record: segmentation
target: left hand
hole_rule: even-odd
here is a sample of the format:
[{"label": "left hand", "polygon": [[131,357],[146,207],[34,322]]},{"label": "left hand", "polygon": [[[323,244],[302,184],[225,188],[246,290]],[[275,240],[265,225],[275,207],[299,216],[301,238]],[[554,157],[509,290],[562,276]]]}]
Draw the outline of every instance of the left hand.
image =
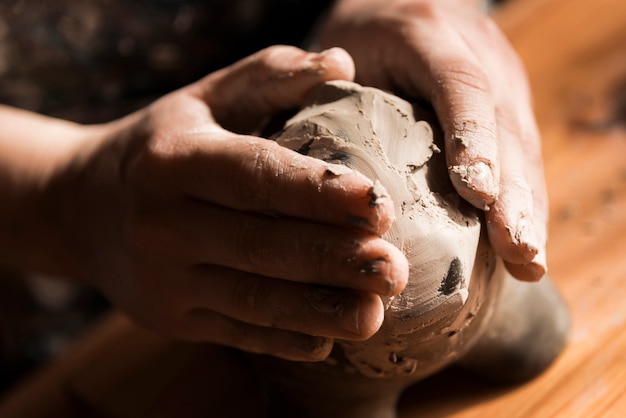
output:
[{"label": "left hand", "polygon": [[518,279],[532,281],[540,279],[546,272],[545,252],[548,209],[546,189],[543,176],[540,138],[532,110],[530,90],[522,64],[509,43],[493,21],[467,0],[339,0],[317,35],[315,47],[341,46],[351,54],[356,63],[356,82],[388,90],[402,95],[423,98],[433,105],[445,135],[445,151],[451,179],[459,194],[475,206],[486,211],[487,229],[492,246],[503,259],[509,271]]}]

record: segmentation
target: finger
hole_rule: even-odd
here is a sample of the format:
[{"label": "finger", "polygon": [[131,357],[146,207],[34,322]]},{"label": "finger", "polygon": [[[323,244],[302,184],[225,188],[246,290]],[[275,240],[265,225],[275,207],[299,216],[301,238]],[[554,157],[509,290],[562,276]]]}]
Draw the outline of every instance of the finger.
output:
[{"label": "finger", "polygon": [[[490,222],[488,229],[493,245],[503,258],[509,272],[520,280],[533,281],[541,279],[547,273],[546,254],[547,226],[548,215],[547,194],[543,177],[543,166],[541,156],[541,144],[538,131],[529,107],[518,112],[522,121],[516,138],[503,138],[502,161],[515,160],[518,165],[513,162],[507,164],[507,173],[502,176],[501,201],[496,203],[491,214],[487,213],[487,218]],[[522,185],[516,184],[515,178],[524,178]],[[516,243],[512,246],[506,246],[504,242]],[[503,216],[495,216],[499,212]]]},{"label": "finger", "polygon": [[145,170],[152,182],[201,200],[239,210],[271,213],[370,231],[378,235],[384,234],[394,221],[394,209],[393,202],[382,185],[346,167],[328,163],[298,154],[271,141],[259,138],[239,136],[215,129],[211,132],[202,132],[186,135],[182,142],[186,146],[162,150],[167,155],[150,156]]},{"label": "finger", "polygon": [[[493,223],[490,233],[496,250],[502,255],[509,272],[519,279],[529,281],[539,280],[547,272],[546,255],[547,223],[548,215],[548,199],[543,174],[543,163],[541,155],[541,140],[533,111],[530,90],[521,61],[513,52],[502,54],[502,59],[507,59],[508,77],[495,77],[493,81],[497,87],[499,151],[502,165],[506,170],[501,179],[501,193],[500,202],[496,202],[495,209],[501,208],[506,215],[500,217],[501,224]],[[504,37],[496,38],[494,48],[503,51],[513,51]],[[496,234],[500,235],[500,243],[504,240],[516,243],[511,247],[498,247]],[[495,66],[491,73],[499,74]],[[518,239],[511,239],[512,235]]]},{"label": "finger", "polygon": [[282,46],[274,46],[263,50],[224,69],[208,76],[191,88],[209,105],[216,121],[226,129],[241,133],[250,133],[263,119],[280,111],[301,105],[311,89],[322,82],[337,79],[352,80],[354,76],[354,65],[348,53],[339,48],[334,48],[318,53],[310,53],[294,47]]},{"label": "finger", "polygon": [[474,55],[457,32],[443,23],[432,23],[413,26],[407,33],[408,39],[420,39],[413,42],[409,54],[396,54],[389,59],[395,61],[391,68],[414,68],[404,79],[398,74],[394,83],[409,92],[414,91],[431,101],[444,131],[446,156],[451,179],[456,189],[461,196],[478,208],[484,209],[498,198],[500,168],[496,132],[495,105],[491,90],[489,79]]},{"label": "finger", "polygon": [[331,287],[303,284],[245,273],[227,268],[206,265],[193,268],[189,295],[194,307],[207,308],[226,316],[243,322],[260,326],[290,330],[310,335],[355,340],[362,340],[368,338],[376,332],[382,324],[384,313],[384,308],[380,297],[371,293]]},{"label": "finger", "polygon": [[250,213],[244,213],[194,200],[187,200],[175,208],[167,209],[167,216],[157,212],[142,221],[133,234],[136,239],[143,239],[149,253],[157,253],[161,247],[177,254],[178,261],[187,264],[213,264],[270,277],[293,281],[356,289],[390,296],[399,294],[407,284],[409,267],[405,256],[398,248],[383,239],[357,231],[286,217],[276,217]]},{"label": "finger", "polygon": [[512,272],[514,276],[524,280],[531,281],[538,280],[547,273],[547,232],[549,213],[548,196],[543,166],[541,138],[531,104],[529,88],[526,83],[525,88],[529,99],[525,101],[526,105],[520,111],[521,125],[523,128],[522,135],[528,169],[527,174],[533,193],[533,199],[534,231],[539,252],[532,261],[525,266],[529,274],[516,274]]},{"label": "finger", "polygon": [[[510,272],[519,279],[530,281],[539,279],[546,273],[545,256],[545,226],[545,213],[537,204],[544,201],[536,195],[530,175],[534,170],[529,169],[529,161],[533,167],[537,156],[528,154],[532,152],[523,143],[538,143],[538,138],[532,138],[537,133],[524,128],[514,121],[518,118],[510,112],[503,112],[498,122],[501,145],[501,162],[507,169],[501,176],[501,190],[499,198],[486,214],[488,232],[492,245],[504,260]],[[536,191],[541,194],[541,188]]]},{"label": "finger", "polygon": [[489,209],[486,213],[487,225],[491,243],[498,253],[506,261],[518,264],[527,263],[531,261],[537,253],[539,248],[534,237],[534,228],[532,190],[527,180],[523,174],[517,161],[513,162],[507,157],[503,155],[502,160],[507,166],[507,173],[502,175],[502,186],[499,198]]},{"label": "finger", "polygon": [[[535,124],[529,109],[530,99],[518,61],[509,62],[507,67],[487,52],[475,54],[474,47],[452,33],[448,33],[447,42],[441,49],[431,48],[433,55],[426,55],[425,63],[431,61],[435,76],[430,82],[433,87],[431,96],[445,133],[447,158],[452,180],[458,192],[477,207],[487,209],[488,231],[492,245],[515,276],[525,280],[536,280],[545,274],[545,223],[542,218],[547,211],[539,208],[541,189],[535,191],[536,183],[541,181],[533,167],[532,178],[528,166],[539,150],[529,151],[527,144],[539,144],[538,136],[529,128]],[[485,39],[494,39],[490,47],[503,51],[513,51],[492,24],[491,35]],[[502,68],[513,68],[507,79],[500,76]],[[458,61],[445,54],[451,50]],[[512,61],[514,54],[503,54]],[[492,190],[492,194],[479,191]],[[436,101],[441,98],[441,105]]]},{"label": "finger", "polygon": [[249,352],[264,354],[295,361],[322,361],[329,355],[333,345],[333,340],[328,338],[312,336],[284,330],[257,326],[241,322],[227,317],[207,309],[195,309],[186,315],[179,330],[180,337],[188,340],[200,342],[210,342],[240,349]]},{"label": "finger", "polygon": [[511,275],[519,280],[530,282],[538,281],[544,277],[547,272],[546,266],[545,253],[539,252],[535,257],[531,263],[521,264],[510,263],[505,261],[504,264]]}]

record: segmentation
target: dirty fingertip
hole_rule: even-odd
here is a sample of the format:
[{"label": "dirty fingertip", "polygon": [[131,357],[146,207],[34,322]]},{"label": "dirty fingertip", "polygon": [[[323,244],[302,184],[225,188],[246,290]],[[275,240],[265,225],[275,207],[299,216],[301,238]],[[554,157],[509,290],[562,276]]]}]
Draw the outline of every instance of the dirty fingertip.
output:
[{"label": "dirty fingertip", "polygon": [[494,173],[490,165],[483,161],[479,161],[466,165],[454,165],[449,167],[449,172],[450,178],[458,193],[466,200],[474,206],[480,209],[485,210],[497,200],[499,192],[499,182]]},{"label": "dirty fingertip", "polygon": [[324,360],[329,356],[333,346],[334,340],[330,338],[314,336],[303,334],[294,333],[289,352],[281,356],[289,360],[315,362]]},{"label": "dirty fingertip", "polygon": [[376,180],[368,193],[369,201],[368,206],[373,209],[374,228],[374,232],[381,234],[385,233],[391,226],[395,220],[395,209],[393,201],[384,186],[377,180]]},{"label": "dirty fingertip", "polygon": [[537,229],[533,212],[532,199],[532,193],[525,183],[509,183],[509,189],[503,192],[498,199],[485,214],[490,241],[494,249],[504,260],[514,264],[527,264],[533,262],[540,251],[545,251],[545,239],[540,238],[541,235]]},{"label": "dirty fingertip", "polygon": [[519,280],[527,282],[535,282],[540,280],[546,275],[547,271],[547,267],[545,262],[541,260],[533,260],[532,262],[525,264],[516,264],[504,261],[504,263],[507,269],[512,276]]},{"label": "dirty fingertip", "polygon": [[534,243],[534,240],[525,237],[521,230],[511,226],[507,226],[495,225],[489,221],[487,226],[491,244],[495,251],[503,260],[513,264],[523,265],[533,262],[539,251],[539,246]]},{"label": "dirty fingertip", "polygon": [[360,339],[365,339],[369,338],[377,332],[382,325],[384,318],[384,307],[381,297],[373,293],[363,293],[361,296],[362,300],[360,309],[359,311]]},{"label": "dirty fingertip", "polygon": [[394,296],[399,294],[403,291],[407,284],[409,279],[409,271],[410,269],[408,259],[402,251],[394,247],[398,252],[390,254],[391,265],[390,274],[390,284],[391,282],[389,296]]},{"label": "dirty fingertip", "polygon": [[384,234],[391,226],[395,220],[395,211],[393,201],[382,184],[376,180],[361,195],[361,197],[355,200],[353,207],[349,208],[346,215],[346,221],[349,226],[368,231],[380,236]]},{"label": "dirty fingertip", "polygon": [[318,53],[315,60],[319,67],[319,70],[324,72],[324,78],[328,80],[341,79],[350,81],[354,80],[355,74],[355,65],[353,60],[349,53],[343,49],[338,47],[334,47],[325,50]]}]

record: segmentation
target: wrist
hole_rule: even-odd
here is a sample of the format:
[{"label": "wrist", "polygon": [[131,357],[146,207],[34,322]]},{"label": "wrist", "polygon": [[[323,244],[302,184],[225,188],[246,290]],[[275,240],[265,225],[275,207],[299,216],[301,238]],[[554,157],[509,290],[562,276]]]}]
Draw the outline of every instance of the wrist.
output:
[{"label": "wrist", "polygon": [[62,222],[64,208],[72,204],[65,194],[59,194],[58,180],[74,161],[83,143],[93,136],[94,128],[43,116],[12,108],[0,107],[0,122],[3,128],[0,134],[0,199],[2,203],[0,210],[0,264],[17,270],[42,272],[47,274],[70,276],[75,272],[74,262],[67,240],[66,226]]}]

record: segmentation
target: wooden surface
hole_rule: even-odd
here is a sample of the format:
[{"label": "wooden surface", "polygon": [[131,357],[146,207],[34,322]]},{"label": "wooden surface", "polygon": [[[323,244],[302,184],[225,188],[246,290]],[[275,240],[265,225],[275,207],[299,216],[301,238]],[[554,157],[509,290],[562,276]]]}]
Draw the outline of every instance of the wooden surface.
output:
[{"label": "wooden surface", "polygon": [[[568,347],[552,367],[540,377],[522,386],[506,388],[485,386],[456,371],[447,371],[411,388],[400,401],[400,418],[433,417],[626,417],[626,2],[622,0],[512,0],[496,14],[496,18],[527,66],[536,101],[537,114],[544,141],[545,168],[551,202],[551,221],[548,259],[550,272],[571,310],[572,326]],[[0,404],[0,417],[89,416],[115,417],[166,416],[213,416],[225,404],[237,404],[245,412],[248,402],[234,401],[228,391],[243,384],[243,391],[254,399],[253,382],[244,375],[220,375],[214,363],[198,361],[219,353],[207,353],[196,347],[174,344],[137,328],[115,313],[95,327],[92,332],[57,362],[23,384]],[[236,367],[234,359],[223,357],[226,363]]]}]

